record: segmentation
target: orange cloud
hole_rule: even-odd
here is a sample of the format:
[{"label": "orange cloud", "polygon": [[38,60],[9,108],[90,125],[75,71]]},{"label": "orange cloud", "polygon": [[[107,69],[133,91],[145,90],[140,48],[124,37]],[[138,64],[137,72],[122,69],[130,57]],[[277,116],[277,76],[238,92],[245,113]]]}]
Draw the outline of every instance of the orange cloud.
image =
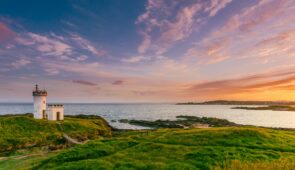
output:
[{"label": "orange cloud", "polygon": [[215,81],[210,81],[193,85],[188,89],[189,93],[196,94],[205,94],[211,96],[223,94],[224,95],[230,95],[242,93],[248,93],[250,96],[250,93],[256,93],[264,91],[268,91],[270,92],[274,90],[290,90],[294,89],[295,85],[295,72],[294,67],[293,70],[281,71],[265,73],[238,78],[234,79],[230,79]]},{"label": "orange cloud", "polygon": [[202,42],[201,45],[191,48],[186,52],[185,56],[189,58],[197,58],[198,61],[196,62],[203,64],[211,64],[219,62],[225,60],[228,56],[226,49],[230,43],[230,39],[226,37],[224,38],[217,39],[210,41]]}]

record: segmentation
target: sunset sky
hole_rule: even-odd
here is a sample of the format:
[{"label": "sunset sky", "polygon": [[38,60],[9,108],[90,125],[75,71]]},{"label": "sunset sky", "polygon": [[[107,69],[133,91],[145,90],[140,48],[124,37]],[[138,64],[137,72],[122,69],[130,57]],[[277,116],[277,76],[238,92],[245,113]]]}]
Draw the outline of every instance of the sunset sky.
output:
[{"label": "sunset sky", "polygon": [[75,102],[171,102],[200,101],[220,99],[235,100],[295,100],[295,0],[289,0],[111,0],[0,0],[0,102],[32,102],[32,88],[37,83],[48,91],[48,101]]}]

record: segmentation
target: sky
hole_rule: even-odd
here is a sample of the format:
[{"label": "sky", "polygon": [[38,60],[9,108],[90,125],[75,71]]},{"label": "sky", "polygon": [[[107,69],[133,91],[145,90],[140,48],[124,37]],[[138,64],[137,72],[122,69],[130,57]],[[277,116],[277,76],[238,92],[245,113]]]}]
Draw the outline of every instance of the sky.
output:
[{"label": "sky", "polygon": [[295,0],[133,0],[1,0],[0,5],[0,102],[32,102],[32,91],[36,83],[48,91],[48,102],[169,102],[203,101],[212,100],[268,100],[286,101],[295,100]]}]

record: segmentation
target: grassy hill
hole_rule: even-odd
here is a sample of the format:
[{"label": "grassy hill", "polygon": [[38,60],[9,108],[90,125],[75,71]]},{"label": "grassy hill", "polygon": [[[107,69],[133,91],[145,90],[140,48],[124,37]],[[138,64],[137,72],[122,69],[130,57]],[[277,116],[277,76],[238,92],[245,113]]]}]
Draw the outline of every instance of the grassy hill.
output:
[{"label": "grassy hill", "polygon": [[78,116],[66,117],[64,121],[55,122],[57,121],[38,120],[34,119],[30,113],[25,115],[12,115],[0,116],[0,156],[11,154],[14,151],[20,149],[38,147],[42,147],[46,146],[48,149],[53,150],[63,148],[68,145],[63,136],[63,132],[74,138],[81,141],[96,138],[100,136],[111,136],[111,129],[108,124],[105,120],[99,117],[91,118]]},{"label": "grassy hill", "polygon": [[148,131],[133,131],[120,133],[109,139],[94,140],[84,145],[80,145],[63,151],[59,153],[38,157],[25,158],[21,161],[12,159],[4,162],[0,162],[0,167],[15,169],[18,167],[25,169],[84,169],[203,169],[201,170],[211,169],[295,169],[295,131],[279,130],[250,127],[217,127],[219,128],[197,129],[163,129]]}]

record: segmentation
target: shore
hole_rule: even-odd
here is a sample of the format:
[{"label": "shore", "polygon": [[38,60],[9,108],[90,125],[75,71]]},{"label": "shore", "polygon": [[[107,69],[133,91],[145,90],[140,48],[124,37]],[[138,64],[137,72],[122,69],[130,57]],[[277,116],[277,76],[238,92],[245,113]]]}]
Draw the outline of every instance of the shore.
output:
[{"label": "shore", "polygon": [[265,110],[280,111],[295,111],[295,107],[294,106],[284,105],[269,105],[271,106],[255,107],[232,107],[232,109],[236,109],[251,110]]},{"label": "shore", "polygon": [[181,115],[176,117],[178,119],[176,120],[158,120],[154,121],[140,120],[136,120],[132,119],[132,120],[123,119],[119,120],[119,122],[124,123],[128,123],[128,124],[140,126],[152,128],[190,128],[203,127],[201,128],[208,127],[217,127],[242,126],[224,119],[201,117],[191,116]]}]

